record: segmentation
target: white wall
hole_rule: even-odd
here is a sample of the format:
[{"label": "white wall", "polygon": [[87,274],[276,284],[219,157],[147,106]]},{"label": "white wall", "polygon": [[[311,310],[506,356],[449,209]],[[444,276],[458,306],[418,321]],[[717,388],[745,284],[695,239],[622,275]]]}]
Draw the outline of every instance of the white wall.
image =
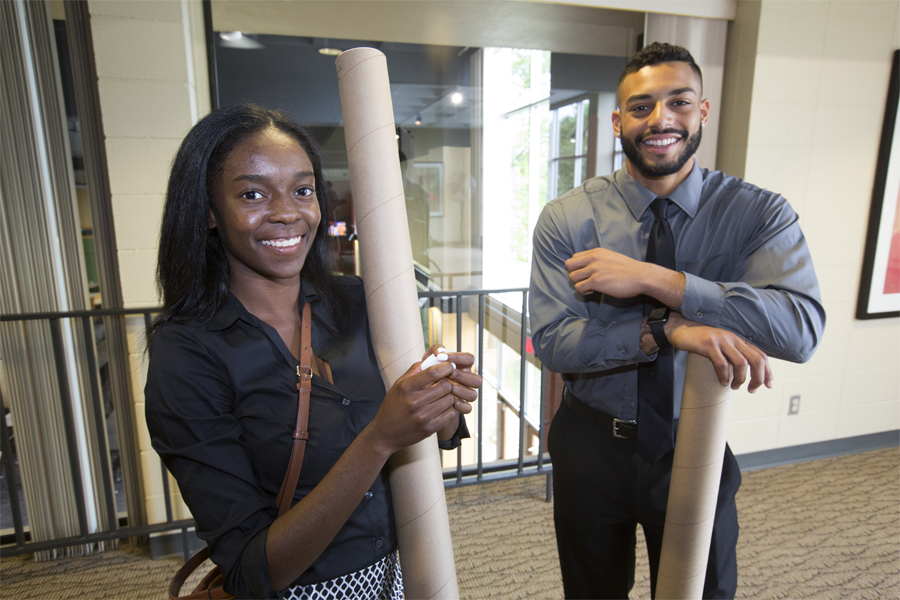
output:
[{"label": "white wall", "polygon": [[[159,304],[155,288],[155,271],[160,221],[170,165],[183,137],[199,116],[209,112],[209,101],[201,4],[190,0],[111,1],[91,0],[89,6],[111,191],[123,299],[125,308],[155,306]],[[143,388],[145,380],[143,321],[138,318],[127,322],[136,421],[144,473],[144,487],[150,523],[164,521],[159,459],[151,447],[144,417]],[[188,512],[179,503],[176,518],[188,518]]]},{"label": "white wall", "polygon": [[[900,3],[889,1],[800,1],[739,2],[737,18],[729,30],[723,134],[720,138],[720,168],[785,195],[799,214],[819,278],[828,319],[821,348],[807,365],[797,365],[775,361],[775,390],[750,395],[742,391],[735,397],[728,439],[736,454],[898,429],[900,423],[900,319],[864,321],[854,319],[876,158],[884,113],[892,52],[900,46]],[[801,395],[800,414],[788,417],[790,396]]]},{"label": "white wall", "polygon": [[[191,39],[187,11],[193,2],[174,0],[120,2],[93,1],[89,4],[111,189],[124,307],[155,306],[158,302],[152,275],[154,271],[161,213],[170,163],[182,139],[193,123],[198,112],[197,98],[204,95],[195,77],[193,60],[188,60]],[[208,112],[208,92],[206,98],[202,112]],[[200,73],[205,86],[206,70]]]}]

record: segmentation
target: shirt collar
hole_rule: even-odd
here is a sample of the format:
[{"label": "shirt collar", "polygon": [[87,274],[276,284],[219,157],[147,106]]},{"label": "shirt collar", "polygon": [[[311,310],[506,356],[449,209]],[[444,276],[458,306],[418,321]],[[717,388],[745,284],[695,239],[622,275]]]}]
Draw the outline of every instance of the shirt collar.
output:
[{"label": "shirt collar", "polygon": [[[623,165],[621,169],[615,173],[615,182],[635,220],[639,221],[650,205],[657,196],[634,179],[627,171],[627,165]],[[692,218],[696,215],[702,190],[703,178],[702,172],[695,159],[693,167],[688,177],[667,197]]]},{"label": "shirt collar", "polygon": [[[207,330],[214,331],[227,329],[240,319],[250,324],[258,327],[256,317],[250,313],[237,298],[234,294],[229,291],[224,303],[216,312],[206,325]],[[317,299],[317,295],[312,285],[308,284],[305,279],[301,281],[300,297],[304,300],[301,304],[301,312],[304,302],[311,302]]]},{"label": "shirt collar", "polygon": [[235,323],[238,319],[242,319],[249,323],[253,323],[252,316],[243,306],[235,296],[229,291],[223,304],[215,313],[206,326],[207,330],[215,331],[226,329]]}]

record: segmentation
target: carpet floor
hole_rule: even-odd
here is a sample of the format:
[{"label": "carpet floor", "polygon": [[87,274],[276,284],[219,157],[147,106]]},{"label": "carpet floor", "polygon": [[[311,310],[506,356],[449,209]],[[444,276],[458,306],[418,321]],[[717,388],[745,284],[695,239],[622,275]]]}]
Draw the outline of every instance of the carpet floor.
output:
[{"label": "carpet floor", "polygon": [[[892,448],[744,473],[737,500],[741,531],[738,547],[739,583],[737,598],[775,599],[900,598],[900,449]],[[546,477],[534,477],[447,490],[447,496],[461,598],[472,599],[558,599],[563,597],[552,519],[552,505],[546,502]],[[38,563],[29,555],[0,559],[0,597],[5,599],[32,598],[89,599],[165,599],[167,583],[180,564],[176,560],[150,560],[145,549],[123,544],[117,550]],[[639,534],[636,581],[631,598],[649,598],[649,572],[643,538]]]}]

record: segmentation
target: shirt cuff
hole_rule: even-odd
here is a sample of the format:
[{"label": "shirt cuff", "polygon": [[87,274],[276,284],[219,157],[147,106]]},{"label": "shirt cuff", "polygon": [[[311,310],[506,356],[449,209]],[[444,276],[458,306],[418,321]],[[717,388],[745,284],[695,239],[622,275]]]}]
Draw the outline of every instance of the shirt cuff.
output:
[{"label": "shirt cuff", "polygon": [[449,439],[444,441],[438,441],[438,447],[442,450],[453,450],[461,445],[461,440],[470,437],[466,422],[464,415],[460,412],[459,417],[459,424],[457,429],[453,436]]},{"label": "shirt cuff", "polygon": [[640,330],[643,317],[629,319],[621,322],[616,321],[609,324],[606,330],[606,342],[604,346],[606,350],[606,360],[610,362],[620,361],[629,363],[634,361],[645,362],[650,360],[643,352],[640,347]]},{"label": "shirt cuff", "polygon": [[272,588],[266,553],[266,542],[269,527],[266,527],[253,537],[249,542],[243,552],[229,579],[231,585],[226,587],[226,591],[238,598],[277,598],[277,591]]},{"label": "shirt cuff", "polygon": [[690,320],[714,327],[718,327],[720,321],[722,308],[725,300],[724,288],[717,282],[710,281],[688,273],[684,273],[686,280],[684,298],[680,310],[683,317]]}]

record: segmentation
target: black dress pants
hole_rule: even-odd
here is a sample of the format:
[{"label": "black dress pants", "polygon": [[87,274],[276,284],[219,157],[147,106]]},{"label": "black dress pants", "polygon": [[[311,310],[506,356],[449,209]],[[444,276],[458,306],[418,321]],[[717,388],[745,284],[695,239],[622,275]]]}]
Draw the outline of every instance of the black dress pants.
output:
[{"label": "black dress pants", "polygon": [[[594,425],[563,402],[552,423],[548,443],[553,465],[554,515],[559,555],[566,598],[626,598],[634,585],[636,525],[642,526],[647,544],[651,573],[651,592],[654,598],[671,472],[673,452],[652,465],[636,453],[636,440],[613,437],[612,432]],[[741,482],[740,467],[727,446],[715,517],[709,560],[703,594],[703,598],[734,598],[737,586],[736,546],[738,537],[738,526],[735,496]]]}]

